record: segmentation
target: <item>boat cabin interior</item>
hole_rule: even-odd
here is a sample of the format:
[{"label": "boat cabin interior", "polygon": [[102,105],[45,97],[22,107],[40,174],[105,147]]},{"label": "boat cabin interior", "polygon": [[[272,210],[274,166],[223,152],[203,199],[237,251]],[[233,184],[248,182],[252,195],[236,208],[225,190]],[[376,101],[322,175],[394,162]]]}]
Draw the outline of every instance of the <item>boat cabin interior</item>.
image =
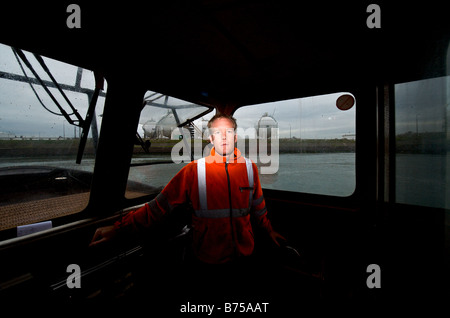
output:
[{"label": "boat cabin interior", "polygon": [[[386,304],[444,304],[448,298],[450,179],[450,73],[450,21],[443,2],[431,1],[424,3],[371,1],[252,1],[217,0],[118,3],[102,1],[12,3],[2,10],[0,41],[0,303],[56,303],[74,307],[86,304],[145,306],[149,313],[160,310],[172,314],[210,310],[203,304],[214,305],[216,313],[248,311],[290,313],[315,302]],[[238,281],[223,295],[208,293],[185,263],[189,242],[189,206],[180,206],[155,229],[95,247],[88,247],[97,228],[114,222],[132,210],[152,200],[183,165],[204,155],[210,149],[208,138],[202,138],[206,121],[218,112],[234,116],[243,135],[237,142],[258,166],[269,219],[286,241],[279,248],[255,227],[254,265],[239,270],[259,279]],[[43,127],[31,129],[42,117],[47,115]],[[261,136],[260,129],[272,129],[270,135]]]}]

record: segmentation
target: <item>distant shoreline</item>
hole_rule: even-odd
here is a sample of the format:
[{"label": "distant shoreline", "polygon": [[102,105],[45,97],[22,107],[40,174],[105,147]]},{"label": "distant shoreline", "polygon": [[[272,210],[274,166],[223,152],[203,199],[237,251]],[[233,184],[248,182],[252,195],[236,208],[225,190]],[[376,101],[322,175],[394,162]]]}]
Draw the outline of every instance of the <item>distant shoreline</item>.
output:
[{"label": "distant shoreline", "polygon": [[[79,139],[50,139],[31,140],[27,139],[14,139],[12,140],[0,140],[0,157],[29,157],[52,156],[76,156],[79,144]],[[325,139],[321,140],[301,139],[279,139],[279,153],[324,153],[355,152],[355,140],[349,139]],[[178,144],[181,140],[169,140],[160,139],[156,140],[150,140],[149,154],[170,154],[174,145]],[[95,153],[92,139],[88,139],[85,150],[84,155],[92,157]],[[139,145],[134,145],[134,154],[145,154],[144,149]],[[258,144],[256,140],[250,140],[246,139],[245,148],[248,152],[250,142]],[[202,149],[209,144],[210,141],[202,140]],[[270,153],[271,142],[269,139],[267,148]]]},{"label": "distant shoreline", "polygon": [[[79,138],[64,139],[26,138],[14,138],[10,139],[0,139],[0,158],[29,157],[33,158],[40,157],[73,157],[77,155],[79,144]],[[308,139],[284,138],[279,140],[279,153],[353,153],[356,149],[356,143],[354,139]],[[416,134],[409,133],[396,136],[396,153],[425,154],[446,154],[450,149],[450,142],[443,134],[431,133]],[[171,154],[172,148],[181,141],[180,140],[158,139],[150,140],[149,154],[162,155]],[[95,156],[95,152],[92,139],[88,139],[85,147],[84,156],[88,158]],[[144,156],[146,154],[141,145],[135,144],[134,149],[134,155]],[[258,144],[258,140],[253,140],[245,139],[245,153],[248,152],[250,141],[253,145]],[[209,144],[208,140],[202,140],[202,149]],[[271,149],[271,140],[269,140],[267,147],[269,154]],[[194,141],[191,142],[193,147]]]},{"label": "distant shoreline", "polygon": [[[77,138],[63,139],[29,138],[14,138],[10,139],[0,139],[0,158],[7,158],[12,161],[16,158],[75,158],[77,154],[80,140]],[[352,153],[356,152],[356,143],[354,139],[309,139],[283,138],[278,141],[280,154],[285,153]],[[396,153],[401,154],[429,154],[444,155],[450,152],[450,140],[447,140],[445,135],[434,133],[414,134],[408,133],[396,136]],[[151,144],[149,150],[149,155],[170,155],[174,146],[182,141],[180,140],[158,139],[149,140]],[[95,158],[95,151],[92,139],[88,138],[83,156],[83,158]],[[134,157],[146,157],[147,155],[141,145],[137,144],[134,147]],[[250,142],[257,145],[259,141],[246,139],[245,142],[245,149],[240,149],[248,156]],[[202,140],[202,150],[209,144],[209,140]],[[267,150],[270,154],[271,146],[271,140],[268,140]],[[193,148],[194,141],[190,144]]]}]

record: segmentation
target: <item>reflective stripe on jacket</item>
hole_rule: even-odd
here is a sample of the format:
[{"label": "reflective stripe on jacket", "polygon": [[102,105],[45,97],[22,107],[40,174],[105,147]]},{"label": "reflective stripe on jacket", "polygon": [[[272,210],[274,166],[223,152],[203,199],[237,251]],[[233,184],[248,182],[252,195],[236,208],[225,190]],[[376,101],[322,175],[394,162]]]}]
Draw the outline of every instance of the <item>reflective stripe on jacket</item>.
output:
[{"label": "reflective stripe on jacket", "polygon": [[199,217],[210,217],[214,218],[227,217],[231,213],[235,216],[242,216],[247,215],[250,211],[253,199],[253,191],[254,185],[253,172],[252,163],[250,159],[245,158],[246,169],[248,181],[248,187],[239,187],[241,192],[244,190],[248,190],[249,196],[249,203],[248,208],[245,210],[233,208],[230,212],[230,209],[208,209],[207,202],[207,196],[206,173],[205,158],[197,160],[197,170],[198,182],[199,196],[200,210],[195,210],[195,215]]},{"label": "reflective stripe on jacket", "polygon": [[210,156],[190,163],[179,171],[156,198],[137,210],[129,213],[121,221],[116,223],[117,227],[130,226],[138,230],[149,227],[178,205],[190,201],[195,211],[192,216],[193,242],[193,250],[198,259],[207,263],[224,263],[233,259],[238,256],[248,256],[253,252],[254,246],[253,230],[250,221],[250,216],[255,217],[256,223],[270,233],[272,229],[270,222],[267,217],[267,212],[256,165],[242,156],[239,150],[235,149],[234,160],[227,163],[222,156],[216,154],[213,147]]}]

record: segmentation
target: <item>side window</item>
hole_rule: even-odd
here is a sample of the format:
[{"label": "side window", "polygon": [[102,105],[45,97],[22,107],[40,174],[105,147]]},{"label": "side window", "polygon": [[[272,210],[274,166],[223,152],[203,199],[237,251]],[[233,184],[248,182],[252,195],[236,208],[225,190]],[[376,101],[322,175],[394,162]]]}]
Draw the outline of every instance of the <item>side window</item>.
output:
[{"label": "side window", "polygon": [[155,92],[149,91],[145,95],[143,103],[132,161],[130,168],[126,194],[126,198],[131,199],[159,192],[181,168],[191,161],[202,157],[204,148],[208,145],[209,141],[205,133],[208,120],[214,115],[213,109],[208,107],[195,104]]},{"label": "side window", "polygon": [[450,132],[448,128],[450,112],[449,108],[450,102],[450,76],[442,77],[404,83],[395,84],[395,117],[396,175],[395,194],[396,202],[416,205],[450,209],[450,195],[448,189],[450,172]]},{"label": "side window", "polygon": [[[36,225],[30,226],[26,225],[44,222],[43,227],[50,227],[64,222],[61,217],[81,212],[88,203],[96,146],[104,103],[105,90],[96,89],[96,83],[93,72],[48,58],[0,44],[0,239],[28,233],[33,228],[41,228]],[[94,96],[98,96],[96,104],[92,103],[91,122],[86,121],[89,106]],[[80,146],[81,136],[85,129],[89,129],[84,148]],[[104,80],[97,79],[97,88]]]},{"label": "side window", "polygon": [[238,109],[235,113],[238,125],[238,148],[258,164],[262,186],[271,189],[338,196],[349,196],[355,191],[355,114],[356,102],[354,96],[349,93],[332,94],[247,106]]}]

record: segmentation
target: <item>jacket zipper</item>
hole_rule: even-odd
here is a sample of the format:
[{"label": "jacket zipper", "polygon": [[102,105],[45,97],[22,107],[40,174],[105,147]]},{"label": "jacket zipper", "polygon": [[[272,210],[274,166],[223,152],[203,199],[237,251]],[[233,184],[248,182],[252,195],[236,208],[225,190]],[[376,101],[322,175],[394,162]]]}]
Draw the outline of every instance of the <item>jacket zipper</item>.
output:
[{"label": "jacket zipper", "polygon": [[227,176],[228,188],[228,192],[230,211],[230,227],[231,231],[232,241],[234,252],[236,255],[236,246],[234,233],[234,229],[232,211],[232,204],[231,189],[230,178],[228,170],[228,162],[225,163],[225,168]]}]

